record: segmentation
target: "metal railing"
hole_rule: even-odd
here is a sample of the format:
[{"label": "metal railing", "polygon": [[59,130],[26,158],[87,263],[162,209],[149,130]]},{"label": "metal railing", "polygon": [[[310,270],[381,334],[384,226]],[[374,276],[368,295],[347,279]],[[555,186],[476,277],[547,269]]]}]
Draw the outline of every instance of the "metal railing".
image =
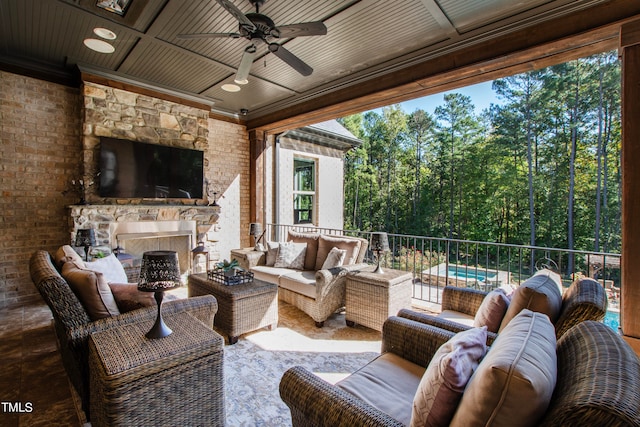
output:
[{"label": "metal railing", "polygon": [[[619,305],[620,291],[620,254],[498,243],[398,234],[388,234],[390,251],[381,255],[380,263],[385,267],[412,272],[414,278],[413,299],[439,304],[441,300],[442,288],[447,285],[469,287],[486,290],[502,286],[517,286],[541,268],[548,268],[561,275],[564,287],[568,287],[573,280],[582,276],[591,277],[603,284],[609,297],[610,307],[615,308]],[[323,228],[301,225],[268,224],[265,236],[271,241],[286,241],[289,230],[358,237],[369,240],[371,232]],[[369,249],[364,259],[370,263],[377,262],[374,254]]]}]

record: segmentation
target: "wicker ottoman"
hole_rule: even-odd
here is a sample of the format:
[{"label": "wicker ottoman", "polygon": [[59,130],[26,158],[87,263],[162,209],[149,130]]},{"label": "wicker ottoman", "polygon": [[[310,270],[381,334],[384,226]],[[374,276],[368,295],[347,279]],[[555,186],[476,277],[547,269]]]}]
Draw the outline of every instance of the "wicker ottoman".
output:
[{"label": "wicker ottoman", "polygon": [[385,268],[382,274],[365,271],[352,272],[346,278],[346,322],[349,327],[358,324],[380,331],[384,322],[389,316],[396,315],[401,308],[410,308],[412,292],[412,273]]},{"label": "wicker ottoman", "polygon": [[216,298],[218,303],[218,310],[214,319],[214,325],[228,336],[229,344],[236,344],[239,335],[265,327],[272,329],[277,328],[278,316],[278,290],[277,285],[256,279],[248,283],[231,285],[227,285],[208,279],[206,273],[190,274],[188,281],[188,297],[210,294]]},{"label": "wicker ottoman", "polygon": [[128,324],[93,334],[89,339],[90,394],[91,426],[148,426],[159,425],[192,426],[223,426],[225,422],[225,411],[223,365],[224,338],[187,313],[179,313],[164,317],[165,322],[174,332],[167,337],[159,339],[147,339],[144,334],[152,327],[153,321]]}]

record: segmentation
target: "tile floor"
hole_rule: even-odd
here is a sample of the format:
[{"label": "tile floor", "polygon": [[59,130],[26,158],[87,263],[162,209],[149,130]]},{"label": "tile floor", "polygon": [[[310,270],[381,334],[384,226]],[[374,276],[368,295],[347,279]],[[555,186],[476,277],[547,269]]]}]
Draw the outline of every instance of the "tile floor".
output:
[{"label": "tile floor", "polygon": [[83,413],[76,410],[75,400],[58,351],[51,312],[42,299],[35,299],[31,302],[17,306],[0,308],[0,352],[2,363],[0,374],[0,425],[4,427],[25,426],[82,426],[84,422]]}]

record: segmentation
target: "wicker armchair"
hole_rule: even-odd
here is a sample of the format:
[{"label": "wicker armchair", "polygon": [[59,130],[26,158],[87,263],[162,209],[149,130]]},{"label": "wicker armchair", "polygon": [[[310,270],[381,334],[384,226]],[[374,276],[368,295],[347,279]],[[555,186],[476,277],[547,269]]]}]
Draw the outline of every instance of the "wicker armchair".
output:
[{"label": "wicker armchair", "polygon": [[[623,339],[602,323],[585,321],[567,331],[560,339],[557,346],[558,364],[558,377],[551,403],[540,421],[543,426],[640,426],[640,362],[634,352]],[[301,367],[294,367],[285,372],[280,383],[280,396],[290,409],[293,426],[400,426],[404,424],[371,404],[364,401],[339,387],[323,380]],[[436,350],[454,334],[448,331],[404,318],[390,317],[383,326],[382,352],[392,352],[422,367],[426,367]],[[404,402],[410,410],[415,389],[402,393],[412,401]],[[374,361],[362,369],[371,368]],[[378,371],[378,375],[384,375],[387,371]]]},{"label": "wicker armchair", "polygon": [[[605,290],[597,281],[587,278],[575,280],[562,296],[562,305],[559,318],[555,323],[556,335],[559,338],[569,329],[579,323],[588,320],[603,321],[608,306]],[[447,310],[462,313],[473,317],[478,310],[487,292],[468,288],[460,288],[448,286],[443,290],[442,307],[443,311]],[[398,314],[398,316],[410,319],[442,328],[454,332],[458,332],[471,328],[465,325],[438,317],[406,309],[402,309]],[[492,342],[498,335],[488,332],[488,341]]]},{"label": "wicker armchair", "polygon": [[[36,287],[53,314],[55,331],[58,339],[64,366],[71,381],[82,400],[82,407],[88,417],[89,413],[89,377],[88,356],[89,352],[88,341],[91,334],[109,329],[117,326],[155,319],[157,315],[157,307],[143,308],[112,317],[91,321],[86,311],[67,283],[54,266],[50,254],[40,249],[31,255],[29,267],[31,278]],[[163,304],[163,314],[187,312],[205,324],[212,327],[215,314],[217,310],[217,302],[212,295],[201,297],[170,301]]]}]

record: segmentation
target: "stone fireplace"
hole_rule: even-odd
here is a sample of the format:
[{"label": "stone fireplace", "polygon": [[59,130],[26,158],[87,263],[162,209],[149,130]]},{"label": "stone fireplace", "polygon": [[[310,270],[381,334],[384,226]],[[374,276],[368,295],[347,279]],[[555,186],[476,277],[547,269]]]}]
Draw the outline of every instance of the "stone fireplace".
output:
[{"label": "stone fireplace", "polygon": [[96,250],[110,253],[114,248],[119,247],[126,253],[132,256],[135,261],[140,259],[145,251],[158,250],[172,250],[177,252],[179,257],[181,273],[186,273],[193,270],[191,251],[200,241],[205,242],[214,260],[216,248],[206,239],[207,233],[217,226],[219,215],[219,207],[200,206],[106,205],[75,205],[70,207],[71,227],[70,241],[74,243],[77,230],[84,228],[94,228],[96,235]]}]

